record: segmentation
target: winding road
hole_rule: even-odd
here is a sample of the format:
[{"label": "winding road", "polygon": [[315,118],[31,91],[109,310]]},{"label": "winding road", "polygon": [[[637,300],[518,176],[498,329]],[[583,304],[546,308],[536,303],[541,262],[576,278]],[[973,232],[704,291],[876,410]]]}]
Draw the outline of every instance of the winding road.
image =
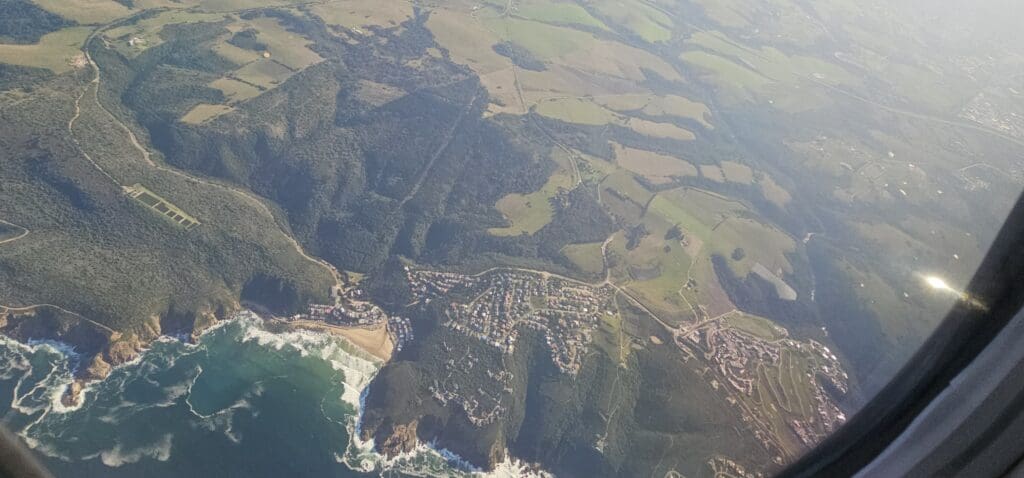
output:
[{"label": "winding road", "polygon": [[24,227],[4,220],[0,220],[0,223],[13,227],[20,229],[24,232],[16,236],[6,239],[0,240],[0,245],[6,244],[23,238],[30,234],[30,230]]},{"label": "winding road", "polygon": [[35,311],[40,308],[50,308],[55,309],[66,314],[72,315],[112,335],[120,333],[107,326],[92,320],[80,314],[53,304],[35,304],[33,305],[18,307],[0,305],[0,313],[30,313]]},{"label": "winding road", "polygon": [[282,226],[277,217],[267,205],[252,193],[237,187],[193,176],[173,168],[156,163],[152,158],[151,152],[143,146],[132,130],[102,104],[98,95],[102,79],[100,67],[94,60],[88,50],[92,41],[106,29],[118,21],[99,27],[88,37],[83,46],[83,52],[88,63],[95,73],[89,87],[75,100],[75,113],[68,124],[68,132],[84,157],[105,176],[123,189],[123,185],[91,158],[81,146],[73,130],[74,123],[81,115],[80,101],[91,87],[96,105],[114,121],[127,135],[132,145],[140,154],[143,161],[146,165],[159,171],[175,175],[188,181],[223,190],[240,197],[258,208],[276,224],[284,237],[300,256],[327,269],[335,283],[335,287],[341,287],[343,283],[340,273],[334,266],[319,258],[309,255],[295,238]]}]

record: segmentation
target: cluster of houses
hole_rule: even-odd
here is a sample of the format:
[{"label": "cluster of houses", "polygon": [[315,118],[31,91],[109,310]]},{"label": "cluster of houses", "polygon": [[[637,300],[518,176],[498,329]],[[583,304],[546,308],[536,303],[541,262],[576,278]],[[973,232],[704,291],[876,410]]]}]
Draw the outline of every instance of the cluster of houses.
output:
[{"label": "cluster of houses", "polygon": [[1019,138],[1024,138],[1024,115],[1010,109],[1006,109],[998,99],[994,101],[982,91],[965,105],[958,115],[962,118]]},{"label": "cluster of houses", "polygon": [[554,362],[562,372],[574,374],[579,370],[581,357],[591,338],[591,333],[600,322],[601,314],[612,314],[613,289],[607,286],[597,287],[531,272],[507,269],[496,269],[474,276],[445,272],[406,269],[406,274],[417,302],[428,303],[432,300],[443,300],[448,302],[446,326],[480,340],[509,354],[513,352],[519,336],[524,327],[543,332]]},{"label": "cluster of houses", "polygon": [[306,314],[296,314],[286,319],[290,321],[307,321],[322,322],[328,325],[343,326],[370,327],[385,323],[394,344],[394,352],[400,352],[414,339],[414,335],[410,319],[398,316],[390,316],[379,307],[369,302],[357,301],[339,301],[336,305],[318,304],[310,304]]},{"label": "cluster of houses", "polygon": [[392,316],[388,318],[388,330],[391,335],[394,342],[394,350],[396,353],[402,351],[406,345],[414,339],[414,336],[410,320],[411,319],[397,316]]},{"label": "cluster of houses", "polygon": [[718,477],[753,478],[762,478],[765,474],[759,471],[749,470],[742,465],[729,458],[719,456],[709,459],[707,463],[713,472],[713,476]]},{"label": "cluster of houses", "polygon": [[781,352],[777,345],[762,340],[749,340],[749,336],[715,322],[691,332],[686,338],[703,349],[705,359],[710,362],[723,380],[735,390],[749,397],[754,395],[756,382],[758,378],[758,364],[778,364]]},{"label": "cluster of houses", "polygon": [[331,325],[354,326],[369,326],[381,324],[389,318],[383,310],[369,302],[349,302],[342,304],[331,305],[321,304],[310,304],[307,314],[299,314],[289,317],[289,320],[301,320],[320,321]]},{"label": "cluster of houses", "polygon": [[[760,379],[760,370],[764,367],[780,368],[781,373],[796,373],[782,365],[782,349],[787,348],[810,358],[808,362],[810,369],[797,372],[806,374],[807,382],[813,385],[812,392],[814,413],[807,414],[799,410],[789,410],[794,416],[788,417],[787,423],[790,429],[806,446],[811,447],[847,419],[821,384],[827,382],[839,393],[846,393],[848,378],[837,358],[826,346],[814,341],[801,342],[787,338],[774,341],[767,341],[718,322],[710,322],[684,335],[678,336],[676,341],[682,346],[690,346],[701,353],[721,380],[734,392],[755,400],[759,400],[757,387]],[[749,415],[747,407],[741,407],[744,411],[744,421],[753,427],[754,434],[768,450],[777,450],[772,432],[759,425],[772,422],[769,417]],[[711,385],[717,389],[720,385],[718,380],[714,380]],[[783,459],[781,454],[774,457],[780,464]],[[737,400],[729,396],[728,401],[736,405]],[[755,415],[761,415],[757,410],[753,410]]]}]

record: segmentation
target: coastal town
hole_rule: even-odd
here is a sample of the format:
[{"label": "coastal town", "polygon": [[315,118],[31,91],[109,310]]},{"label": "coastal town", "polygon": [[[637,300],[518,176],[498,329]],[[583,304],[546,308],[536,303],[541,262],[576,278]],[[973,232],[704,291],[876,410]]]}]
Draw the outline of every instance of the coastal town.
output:
[{"label": "coastal town", "polygon": [[591,335],[604,314],[614,315],[614,289],[609,286],[596,287],[540,273],[507,269],[497,269],[474,275],[411,269],[407,267],[406,274],[416,301],[425,304],[435,300],[444,300],[448,303],[444,325],[463,334],[476,338],[508,354],[514,351],[522,327],[532,328],[543,333],[553,361],[562,373],[575,374],[579,371],[582,354],[591,340]]},{"label": "coastal town", "polygon": [[285,319],[290,322],[300,322],[305,321],[322,323],[329,326],[370,328],[385,325],[394,347],[394,353],[400,352],[415,338],[409,317],[389,316],[382,308],[370,302],[358,298],[363,295],[363,291],[357,287],[351,286],[345,289],[333,289],[331,295],[334,300],[334,304],[310,304],[306,313],[296,314]]},{"label": "coastal town", "polygon": [[[755,437],[774,454],[773,460],[782,463],[786,454],[778,439],[780,433],[799,440],[799,446],[811,448],[847,419],[825,387],[831,388],[836,394],[845,394],[848,390],[848,375],[842,368],[837,358],[826,346],[813,340],[798,341],[784,335],[772,341],[716,321],[711,321],[676,337],[677,346],[708,363],[707,376],[715,389],[724,388],[728,393],[727,401],[739,409],[745,422],[752,428]],[[800,383],[810,384],[811,392],[802,399]],[[774,428],[773,423],[780,422],[775,418],[781,418],[785,425],[784,431]],[[765,406],[765,401],[771,401],[773,406]]]}]

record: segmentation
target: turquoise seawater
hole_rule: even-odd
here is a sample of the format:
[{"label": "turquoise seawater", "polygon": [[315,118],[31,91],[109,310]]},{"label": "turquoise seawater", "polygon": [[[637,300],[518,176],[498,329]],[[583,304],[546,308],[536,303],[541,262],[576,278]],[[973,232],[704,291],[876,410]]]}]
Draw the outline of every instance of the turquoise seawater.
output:
[{"label": "turquoise seawater", "polygon": [[[260,319],[243,314],[204,334],[195,345],[172,339],[160,339],[136,361],[116,368],[107,379],[89,386],[79,407],[62,407],[59,398],[70,381],[73,352],[53,343],[20,344],[0,338],[0,408],[5,426],[23,438],[38,453],[57,476],[92,477],[238,476],[253,477],[466,476],[479,474],[458,468],[456,458],[425,446],[409,455],[388,460],[372,451],[372,445],[355,439],[360,398],[379,366],[337,338],[309,333],[272,334],[263,330]],[[523,475],[521,467],[508,463],[494,475]]]}]

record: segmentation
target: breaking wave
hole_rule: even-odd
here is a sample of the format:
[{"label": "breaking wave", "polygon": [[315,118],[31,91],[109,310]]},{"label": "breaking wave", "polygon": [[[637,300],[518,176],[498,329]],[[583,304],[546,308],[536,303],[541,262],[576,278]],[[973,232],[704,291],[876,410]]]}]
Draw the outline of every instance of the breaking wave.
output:
[{"label": "breaking wave", "polygon": [[194,345],[174,338],[161,338],[132,362],[116,367],[107,379],[88,385],[79,403],[71,407],[61,402],[79,358],[64,344],[49,342],[23,344],[0,337],[0,411],[7,410],[7,426],[44,457],[57,475],[164,476],[203,475],[214,469],[237,468],[250,476],[315,475],[351,475],[467,477],[472,476],[514,477],[545,476],[526,465],[510,460],[491,473],[481,473],[454,454],[424,443],[408,454],[388,458],[374,452],[373,443],[360,440],[358,426],[367,388],[380,364],[342,339],[306,331],[270,333],[256,315],[243,312],[205,332]]},{"label": "breaking wave", "polygon": [[100,452],[99,456],[103,464],[112,467],[118,467],[126,464],[135,463],[144,458],[150,458],[159,461],[167,461],[171,455],[172,439],[172,435],[166,433],[154,444],[147,446],[136,448],[126,451],[123,445],[118,443],[113,449]]}]

